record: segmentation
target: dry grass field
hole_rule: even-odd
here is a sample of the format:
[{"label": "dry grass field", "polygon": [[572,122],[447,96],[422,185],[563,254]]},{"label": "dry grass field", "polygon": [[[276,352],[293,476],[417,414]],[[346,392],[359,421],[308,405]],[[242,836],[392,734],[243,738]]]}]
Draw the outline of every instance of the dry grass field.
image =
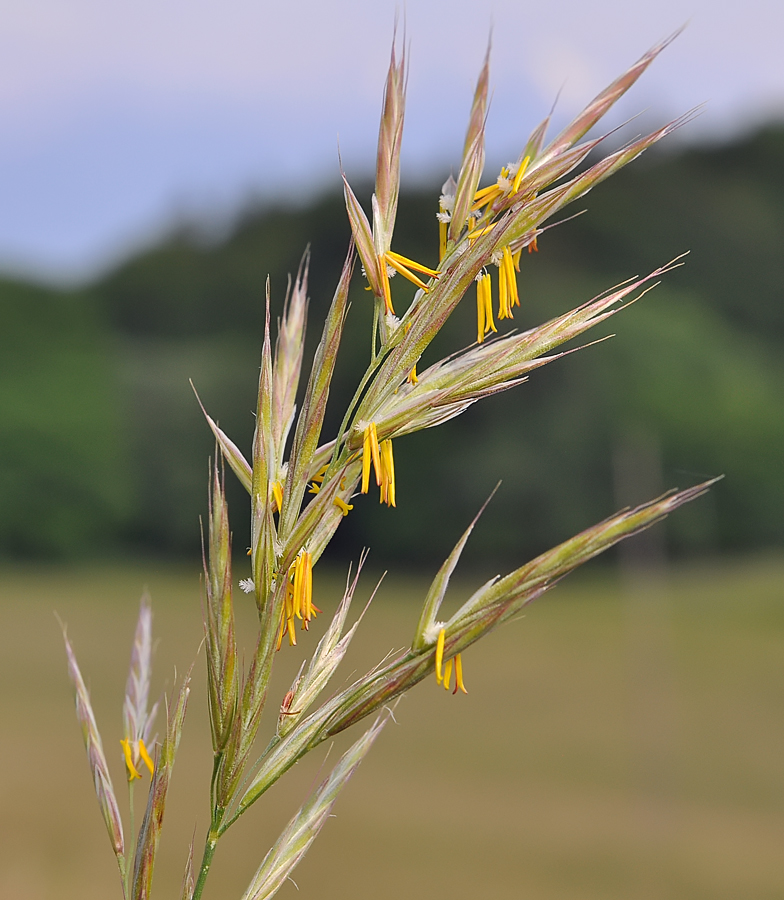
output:
[{"label": "dry grass field", "polygon": [[[572,900],[648,898],[682,900],[773,900],[784,896],[784,558],[771,557],[676,568],[655,580],[626,585],[608,570],[595,569],[565,583],[515,621],[464,654],[468,696],[451,696],[428,681],[402,700],[376,746],[338,802],[335,815],[294,877],[299,887],[284,885],[280,898],[410,898]],[[118,789],[124,793],[120,751],[121,703],[138,598],[145,584],[152,591],[157,639],[155,689],[160,691],[192,662],[200,641],[198,570],[141,564],[97,569],[7,569],[0,571],[0,899],[9,900],[109,900],[121,897],[115,866],[94,797],[73,707],[56,612],[66,624],[91,692]],[[188,841],[204,834],[209,757],[202,656],[195,666],[195,687],[171,791],[154,890],[159,898],[177,898]],[[227,836],[216,857],[208,900],[239,898],[266,849],[318,777],[325,753],[315,753],[289,773]],[[423,582],[388,579],[368,614],[337,679],[339,683],[385,652],[409,642]],[[299,662],[320,631],[281,653],[275,698],[282,697]],[[319,606],[331,611],[341,584],[337,576],[323,575],[316,585]],[[242,631],[247,635],[253,619],[249,600],[239,593]],[[356,600],[359,607],[372,586],[368,577]]]}]

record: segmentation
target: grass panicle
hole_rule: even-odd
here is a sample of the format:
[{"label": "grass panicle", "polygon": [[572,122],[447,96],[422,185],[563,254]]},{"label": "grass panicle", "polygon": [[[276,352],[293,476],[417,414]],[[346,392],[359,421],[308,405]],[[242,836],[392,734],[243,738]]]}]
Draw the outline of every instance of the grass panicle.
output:
[{"label": "grass panicle", "polygon": [[[431,675],[440,687],[463,692],[462,653],[550,589],[572,570],[704,493],[711,481],[615,514],[502,577],[492,578],[449,616],[449,583],[482,509],[438,571],[423,602],[410,647],[386,658],[330,695],[326,690],[358,631],[364,612],[348,623],[366,552],[318,641],[311,633],[327,616],[314,593],[313,570],[343,521],[376,483],[380,503],[397,507],[393,442],[456,417],[477,401],[521,384],[537,369],[581,348],[569,344],[630,305],[681,263],[680,257],[642,277],[633,278],[521,334],[506,326],[522,300],[516,284],[524,250],[537,251],[554,216],[691,118],[692,112],[586,165],[605,137],[581,141],[665,48],[672,37],[650,50],[547,144],[549,116],[532,131],[515,163],[509,163],[483,187],[490,62],[490,44],[475,88],[457,182],[449,177],[434,208],[433,237],[440,261],[436,270],[392,250],[400,183],[400,156],[405,110],[408,61],[393,45],[384,91],[370,220],[342,172],[346,207],[352,239],[303,390],[301,386],[308,307],[309,250],[286,294],[273,345],[270,282],[267,287],[255,423],[250,461],[205,409],[205,416],[223,460],[249,494],[251,526],[250,571],[238,584],[255,599],[259,628],[246,666],[239,658],[236,638],[231,533],[221,461],[212,462],[204,557],[204,631],[213,768],[209,789],[209,821],[200,865],[196,871],[191,843],[182,887],[183,900],[201,899],[220,839],[302,756],[369,716],[378,716],[295,815],[257,869],[242,900],[265,900],[279,889],[320,832],[338,795],[377,738],[397,698]],[[96,792],[122,875],[126,900],[148,900],[168,790],[190,689],[190,672],[167,710],[167,730],[153,762],[145,760],[155,708],[149,709],[152,637],[150,602],[142,599],[124,705],[125,750],[131,788],[139,759],[149,763],[152,775],[142,826],[127,850],[113,788],[87,691],[66,638],[66,652]],[[373,312],[370,360],[336,432],[323,439],[325,414],[348,311],[356,253]],[[265,750],[256,745],[277,654],[298,641],[316,644],[280,703]],[[477,302],[477,341],[417,370],[420,359],[468,292]],[[409,280],[418,288],[406,309],[391,288],[393,274]]]}]

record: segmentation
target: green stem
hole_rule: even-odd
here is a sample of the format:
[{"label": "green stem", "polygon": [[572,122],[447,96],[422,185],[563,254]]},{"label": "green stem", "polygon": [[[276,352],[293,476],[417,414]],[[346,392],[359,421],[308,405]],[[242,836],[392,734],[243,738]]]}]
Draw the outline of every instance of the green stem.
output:
[{"label": "green stem", "polygon": [[367,369],[363,376],[347,409],[338,431],[332,456],[329,465],[332,466],[338,458],[342,439],[345,434],[352,415],[369,381],[381,363],[385,354],[385,350],[382,346],[381,350]]},{"label": "green stem", "polygon": [[136,839],[135,824],[134,799],[134,782],[130,778],[128,782],[129,798],[129,845],[127,853],[127,859],[130,865],[125,866],[125,870],[123,874],[125,891],[125,897],[130,899],[132,886],[130,880],[133,870],[133,863],[135,856]]},{"label": "green stem", "polygon": [[192,900],[200,900],[210,868],[217,844],[219,836],[218,832],[213,825],[207,837],[199,873],[192,897]]},{"label": "green stem", "polygon": [[210,868],[213,856],[221,833],[220,826],[225,810],[218,807],[216,788],[221,761],[224,754],[222,750],[214,754],[213,767],[210,785],[210,793],[212,817],[211,826],[206,841],[198,877],[191,900],[198,900],[202,894]]}]

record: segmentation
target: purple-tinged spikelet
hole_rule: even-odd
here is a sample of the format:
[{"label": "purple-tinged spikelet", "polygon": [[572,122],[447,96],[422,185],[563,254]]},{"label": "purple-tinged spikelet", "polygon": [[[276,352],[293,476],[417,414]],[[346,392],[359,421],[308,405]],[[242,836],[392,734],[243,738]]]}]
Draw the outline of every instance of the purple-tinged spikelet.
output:
[{"label": "purple-tinged spikelet", "polygon": [[121,873],[124,873],[124,840],[122,824],[115,794],[89,696],[71,646],[64,629],[63,630],[69,673],[75,692],[76,712],[82,731],[96,794],[114,852],[120,863]]}]

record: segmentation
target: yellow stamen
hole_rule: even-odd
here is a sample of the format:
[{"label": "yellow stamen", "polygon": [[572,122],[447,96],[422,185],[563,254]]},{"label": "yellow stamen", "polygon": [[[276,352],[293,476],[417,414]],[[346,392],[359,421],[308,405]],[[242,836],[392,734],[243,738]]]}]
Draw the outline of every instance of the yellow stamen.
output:
[{"label": "yellow stamen", "polygon": [[426,284],[401,263],[394,258],[390,253],[386,253],[385,258],[389,265],[404,277],[426,292],[429,290]]},{"label": "yellow stamen", "polygon": [[144,742],[140,739],[138,743],[139,754],[147,767],[151,776],[154,774],[154,764],[145,746]]},{"label": "yellow stamen", "polygon": [[533,241],[528,245],[528,252],[529,254],[533,252],[538,252],[538,246],[537,237],[534,237]]},{"label": "yellow stamen", "polygon": [[442,669],[443,656],[445,640],[445,630],[443,627],[439,632],[436,645],[435,656],[435,674],[438,684],[441,684],[443,680]]},{"label": "yellow stamen", "polygon": [[484,281],[487,276],[483,275],[477,282],[477,343],[483,343],[485,332],[485,314],[484,291]]},{"label": "yellow stamen", "polygon": [[479,195],[482,192],[478,192],[475,196],[474,201],[469,212],[473,213],[494,202],[502,193],[501,189],[496,185],[494,185],[489,188],[482,190],[486,190],[489,192],[480,198]]},{"label": "yellow stamen", "polygon": [[380,487],[380,494],[379,503],[383,502],[392,507],[396,507],[395,496],[395,477],[392,444],[392,440],[388,439],[380,443],[380,454],[382,470],[382,477]]},{"label": "yellow stamen", "polygon": [[306,551],[304,554],[305,582],[305,593],[304,598],[305,602],[304,606],[305,618],[306,623],[313,618],[314,609],[312,601],[312,558],[311,553]]},{"label": "yellow stamen", "polygon": [[480,189],[475,193],[474,200],[475,203],[485,197],[499,190],[498,186],[497,184],[493,184]]},{"label": "yellow stamen", "polygon": [[451,675],[454,660],[450,659],[446,661],[444,668],[443,685],[447,692],[450,688]]},{"label": "yellow stamen", "polygon": [[377,485],[381,486],[381,465],[376,427],[375,423],[371,422],[364,428],[363,445],[363,464],[361,493],[366,494],[369,488],[370,467],[371,459],[375,470],[376,482]]},{"label": "yellow stamen", "polygon": [[348,515],[349,511],[353,509],[353,504],[347,504],[343,499],[339,497],[335,497],[333,501],[334,505],[338,507],[341,511],[344,517]]},{"label": "yellow stamen", "polygon": [[381,467],[379,445],[376,426],[372,421],[369,426],[371,439],[370,446],[377,487],[381,485]]},{"label": "yellow stamen", "polygon": [[494,323],[492,309],[491,279],[489,273],[486,278],[484,291],[485,293],[485,334],[489,333],[489,331],[498,332]]},{"label": "yellow stamen", "polygon": [[522,162],[515,176],[512,186],[512,194],[516,193],[527,169],[530,160],[530,156],[526,156]]},{"label": "yellow stamen", "polygon": [[466,694],[468,693],[463,681],[462,663],[461,654],[459,653],[454,657],[455,663],[455,672],[456,682],[454,692],[455,693],[459,690]]},{"label": "yellow stamen", "polygon": [[416,363],[409,372],[407,378],[407,382],[413,385],[418,384],[418,380],[416,368]]},{"label": "yellow stamen", "polygon": [[288,572],[285,597],[281,613],[281,618],[276,647],[279,650],[282,643],[283,635],[288,634],[290,646],[296,645],[295,617],[302,621],[302,628],[308,631],[309,623],[316,613],[322,611],[312,603],[312,556],[310,552],[303,549],[289,568]]},{"label": "yellow stamen", "polygon": [[488,233],[494,229],[497,223],[495,223],[479,229],[474,229],[475,220],[469,219],[470,226],[468,236],[469,240],[474,241],[480,237]]},{"label": "yellow stamen", "polygon": [[435,277],[439,276],[439,272],[412,260],[402,255],[392,251],[388,251],[386,255],[388,263],[392,264],[396,261],[406,267],[415,271]]},{"label": "yellow stamen", "polygon": [[320,488],[319,484],[313,483],[309,486],[309,490],[308,492],[315,495],[315,494],[319,493],[320,489]]},{"label": "yellow stamen", "polygon": [[507,279],[509,287],[510,297],[510,306],[520,306],[519,296],[518,291],[513,258],[511,252],[508,247],[504,250],[505,255],[504,260],[506,264],[507,274]]},{"label": "yellow stamen", "polygon": [[361,493],[366,494],[369,489],[370,467],[371,463],[370,434],[369,426],[365,428],[363,435],[363,448],[362,471],[362,476]]},{"label": "yellow stamen", "polygon": [[133,761],[130,740],[126,739],[122,739],[120,742],[122,746],[125,761],[128,773],[129,782],[135,779],[140,779],[141,777],[135,766]]},{"label": "yellow stamen", "polygon": [[499,320],[504,319],[511,318],[512,314],[509,307],[509,303],[505,262],[505,258],[502,258],[501,266],[499,268],[499,310],[498,314]]},{"label": "yellow stamen", "polygon": [[282,482],[276,481],[271,483],[271,488],[274,501],[273,512],[280,512],[282,508],[283,496],[283,487]]},{"label": "yellow stamen", "polygon": [[304,593],[303,580],[302,554],[300,554],[293,565],[294,570],[293,591],[292,601],[293,609],[293,613],[297,618],[302,619],[302,598]]},{"label": "yellow stamen", "polygon": [[512,254],[512,258],[515,269],[519,274],[520,271],[520,259],[522,250],[521,249]]},{"label": "yellow stamen", "polygon": [[497,330],[493,320],[492,305],[491,278],[489,273],[485,273],[477,282],[477,342],[482,343],[486,334],[490,331],[496,332]]},{"label": "yellow stamen", "polygon": [[391,291],[390,289],[389,278],[386,267],[386,262],[383,255],[378,258],[379,262],[379,272],[382,288],[386,314],[394,314],[394,310],[392,304]]}]

